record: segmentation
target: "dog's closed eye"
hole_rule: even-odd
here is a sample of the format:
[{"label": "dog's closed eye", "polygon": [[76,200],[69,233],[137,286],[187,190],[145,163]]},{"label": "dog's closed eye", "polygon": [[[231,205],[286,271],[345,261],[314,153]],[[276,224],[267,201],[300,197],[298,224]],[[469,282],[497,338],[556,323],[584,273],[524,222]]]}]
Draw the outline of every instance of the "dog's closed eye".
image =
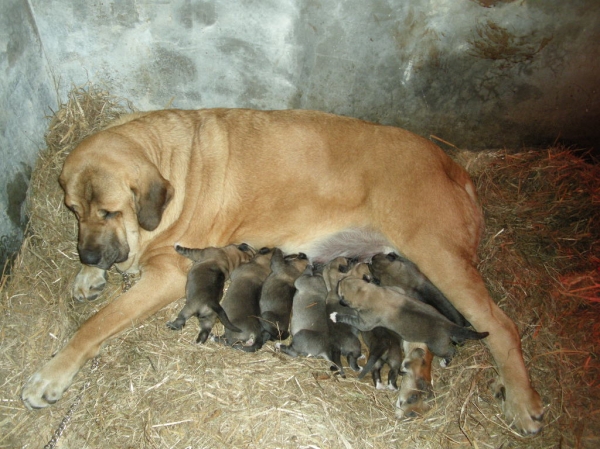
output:
[{"label": "dog's closed eye", "polygon": [[99,212],[103,219],[107,219],[105,220],[116,218],[121,214],[119,211],[113,212],[105,210],[100,210]]}]

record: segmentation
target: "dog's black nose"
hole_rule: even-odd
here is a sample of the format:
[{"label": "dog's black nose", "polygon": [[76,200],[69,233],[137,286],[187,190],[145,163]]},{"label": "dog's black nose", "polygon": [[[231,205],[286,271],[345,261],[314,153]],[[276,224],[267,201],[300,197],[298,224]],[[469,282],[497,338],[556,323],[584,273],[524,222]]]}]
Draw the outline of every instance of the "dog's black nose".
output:
[{"label": "dog's black nose", "polygon": [[82,264],[94,266],[99,264],[102,256],[98,252],[94,251],[87,250],[81,247],[78,251],[80,260]]}]

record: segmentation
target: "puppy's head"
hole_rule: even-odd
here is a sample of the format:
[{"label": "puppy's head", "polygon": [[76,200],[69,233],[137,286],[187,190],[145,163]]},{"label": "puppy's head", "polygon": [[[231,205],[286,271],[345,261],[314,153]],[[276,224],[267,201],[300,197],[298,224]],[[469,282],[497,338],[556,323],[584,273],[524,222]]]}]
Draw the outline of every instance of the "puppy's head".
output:
[{"label": "puppy's head", "polygon": [[356,260],[343,257],[337,257],[329,262],[324,269],[324,277],[328,292],[335,288],[339,281],[343,278],[349,275],[350,271],[356,262]]},{"label": "puppy's head", "polygon": [[65,194],[65,204],[77,217],[79,226],[78,249],[81,263],[107,270],[112,264],[125,262],[129,257],[137,253],[140,232],[153,231],[159,226],[165,209],[173,196],[173,189],[169,182],[162,177],[156,166],[145,157],[143,149],[129,139],[111,132],[103,131],[84,140],[66,159],[59,180],[61,186]]},{"label": "puppy's head", "polygon": [[369,308],[369,295],[368,293],[370,281],[370,277],[360,278],[352,276],[348,276],[340,280],[337,285],[337,292],[340,299],[340,304],[358,311],[362,311]]},{"label": "puppy's head", "polygon": [[255,256],[256,252],[251,246],[245,243],[237,245],[233,243],[222,248],[223,253],[225,254],[230,264],[231,269],[233,269],[232,267],[245,263],[249,261]]},{"label": "puppy's head", "polygon": [[376,278],[381,280],[384,285],[394,285],[401,286],[408,289],[415,288],[423,282],[423,276],[415,264],[409,260],[395,253],[380,253],[373,256],[371,263],[371,271]]}]

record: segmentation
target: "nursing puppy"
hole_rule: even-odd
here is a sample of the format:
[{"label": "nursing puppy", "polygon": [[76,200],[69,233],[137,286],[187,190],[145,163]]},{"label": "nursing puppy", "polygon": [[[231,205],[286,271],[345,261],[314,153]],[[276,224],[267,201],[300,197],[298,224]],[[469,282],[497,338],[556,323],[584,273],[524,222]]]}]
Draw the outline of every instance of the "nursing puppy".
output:
[{"label": "nursing puppy", "polygon": [[261,323],[265,333],[263,340],[286,340],[289,336],[289,328],[293,299],[296,290],[294,283],[308,265],[308,257],[303,253],[284,256],[282,251],[278,248],[273,251],[271,262],[271,272],[263,284],[259,304],[261,315]]},{"label": "nursing puppy", "polygon": [[379,280],[382,286],[396,286],[400,287],[410,296],[426,304],[430,305],[436,309],[452,322],[460,326],[469,326],[468,322],[433,283],[418,269],[417,265],[406,258],[394,253],[379,253],[373,256],[370,264],[372,273],[375,278]]},{"label": "nursing puppy", "polygon": [[274,249],[262,248],[251,261],[240,266],[232,272],[230,285],[221,304],[233,325],[242,330],[237,332],[225,327],[224,336],[214,338],[215,340],[247,352],[255,352],[263,346],[263,331],[259,317],[260,313],[259,302],[263,283],[270,273],[270,264]]},{"label": "nursing puppy", "polygon": [[323,265],[308,265],[300,277],[295,281],[296,293],[293,300],[292,315],[290,329],[292,336],[292,345],[275,344],[277,348],[282,352],[293,357],[303,355],[323,358],[335,364],[339,370],[340,374],[344,375],[340,358],[340,352],[330,343],[329,326],[326,311],[326,304],[327,288],[322,275]]},{"label": "nursing puppy", "polygon": [[241,330],[232,324],[220,303],[223,293],[224,285],[231,272],[240,265],[249,261],[254,255],[254,250],[247,244],[231,245],[221,248],[210,247],[202,249],[191,249],[176,245],[174,250],[195,262],[188,273],[186,288],[186,303],[175,320],[167,323],[167,327],[173,330],[178,330],[184,327],[187,320],[192,316],[198,317],[200,324],[200,332],[195,342],[204,343],[207,339],[218,317],[224,326],[233,331],[240,332]]},{"label": "nursing puppy", "polygon": [[[402,288],[408,295],[435,308],[457,325],[464,326],[470,325],[463,316],[441,292],[419,269],[416,264],[406,258],[395,253],[380,253],[373,256],[370,264],[373,275],[380,281],[381,285],[390,287],[394,286]],[[399,396],[397,415],[402,416],[415,416],[421,414],[427,410],[428,406],[425,401],[433,396],[431,380],[431,362],[433,357],[425,344],[416,342],[403,342],[405,359],[402,363],[404,373]]]},{"label": "nursing puppy", "polygon": [[[341,354],[347,358],[348,364],[354,371],[361,371],[357,361],[361,356],[361,346],[358,329],[348,324],[340,323],[336,323],[329,321],[329,326],[330,342]],[[328,292],[326,299],[326,312],[327,316],[334,312],[341,312],[343,308],[340,304],[340,299],[337,292],[337,285],[341,279],[351,274],[352,268],[356,266],[356,259],[350,259],[343,257],[337,257],[328,263],[324,269],[323,275]]]},{"label": "nursing puppy", "polygon": [[422,342],[426,344],[433,354],[443,358],[446,365],[450,362],[455,352],[455,348],[452,343],[462,343],[468,339],[481,339],[490,334],[486,332],[479,333],[457,325],[451,322],[432,307],[407,296],[390,287],[380,287],[370,282],[370,279],[363,279],[351,276],[343,279],[338,283],[338,293],[340,297],[340,303],[349,307],[356,311],[359,315],[343,314],[335,312],[330,315],[332,321],[345,323],[353,325],[362,331],[369,331],[379,326],[384,327],[398,334],[403,340],[411,342]]},{"label": "nursing puppy", "polygon": [[397,379],[398,375],[402,369],[403,362],[402,349],[402,340],[397,334],[383,327],[375,327],[373,330],[361,332],[362,337],[365,344],[369,350],[369,357],[358,378],[361,379],[371,371],[374,385],[378,389],[385,389],[381,379],[381,369],[387,363],[389,366],[387,388],[391,390],[398,390]]}]

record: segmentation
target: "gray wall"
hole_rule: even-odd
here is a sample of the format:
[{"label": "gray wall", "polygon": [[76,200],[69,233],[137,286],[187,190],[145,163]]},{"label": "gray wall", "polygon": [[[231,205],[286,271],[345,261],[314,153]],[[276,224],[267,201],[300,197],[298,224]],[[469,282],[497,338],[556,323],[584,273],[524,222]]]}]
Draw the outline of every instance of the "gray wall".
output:
[{"label": "gray wall", "polygon": [[0,235],[18,235],[19,210],[27,177],[43,138],[44,116],[71,87],[89,82],[106,85],[111,93],[128,98],[140,109],[209,107],[302,108],[319,109],[404,127],[425,136],[434,135],[460,147],[474,149],[548,144],[558,140],[585,148],[599,145],[600,95],[598,91],[600,56],[600,2],[596,0],[370,0],[130,0],[93,2],[82,0],[3,0],[0,6],[0,63],[2,96],[0,149],[2,158],[0,184],[13,187],[0,194]]}]

